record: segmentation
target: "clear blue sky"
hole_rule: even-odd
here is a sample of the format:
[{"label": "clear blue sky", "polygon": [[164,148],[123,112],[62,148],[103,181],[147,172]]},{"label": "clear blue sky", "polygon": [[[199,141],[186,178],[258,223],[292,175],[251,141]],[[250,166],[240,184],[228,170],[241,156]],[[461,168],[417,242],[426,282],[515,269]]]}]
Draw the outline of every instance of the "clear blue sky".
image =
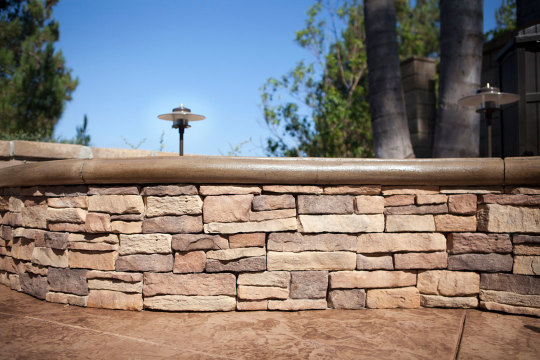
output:
[{"label": "clear blue sky", "polygon": [[[56,46],[63,52],[68,66],[79,80],[79,84],[56,129],[56,136],[74,137],[76,126],[81,125],[85,113],[88,117],[92,146],[103,147],[130,148],[122,138],[135,145],[146,138],[140,149],[159,150],[161,134],[164,130],[165,151],[178,152],[178,134],[169,122],[157,119],[157,115],[169,112],[182,103],[195,113],[205,115],[208,119],[193,123],[191,128],[186,130],[184,153],[215,155],[229,152],[229,144],[235,145],[251,138],[250,143],[242,147],[242,156],[263,156],[265,139],[269,134],[261,114],[259,89],[268,78],[280,76],[292,68],[300,59],[309,59],[310,55],[294,43],[295,32],[303,28],[307,10],[314,0],[201,0],[197,1],[177,0],[62,0],[54,10],[53,17],[60,22],[60,40]],[[484,30],[495,27],[494,12],[502,0],[484,0]]]}]

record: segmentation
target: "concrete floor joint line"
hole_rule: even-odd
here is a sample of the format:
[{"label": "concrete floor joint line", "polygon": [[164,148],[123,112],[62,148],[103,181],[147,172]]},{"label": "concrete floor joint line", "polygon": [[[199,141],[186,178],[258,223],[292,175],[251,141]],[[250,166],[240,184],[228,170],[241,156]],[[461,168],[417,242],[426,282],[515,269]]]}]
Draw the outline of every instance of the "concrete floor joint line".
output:
[{"label": "concrete floor joint line", "polygon": [[461,323],[458,340],[455,353],[454,360],[456,360],[458,359],[462,341],[465,328],[467,314],[467,310],[465,310]]}]

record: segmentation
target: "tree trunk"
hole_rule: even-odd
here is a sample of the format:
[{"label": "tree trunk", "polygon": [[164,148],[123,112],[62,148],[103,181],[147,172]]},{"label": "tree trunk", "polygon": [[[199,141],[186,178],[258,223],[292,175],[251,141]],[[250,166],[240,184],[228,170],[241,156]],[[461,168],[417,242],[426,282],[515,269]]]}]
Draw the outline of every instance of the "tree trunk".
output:
[{"label": "tree trunk", "polygon": [[401,79],[398,47],[396,33],[396,20],[394,0],[365,0],[364,7],[366,38],[366,45],[369,86],[369,99],[372,121],[374,150],[377,157],[382,158],[414,158],[407,121]]},{"label": "tree trunk", "polygon": [[480,118],[473,108],[458,106],[457,101],[464,96],[473,95],[480,86],[483,40],[483,0],[440,0],[441,54],[440,73],[439,108],[435,128],[433,157],[479,157],[479,140]]}]

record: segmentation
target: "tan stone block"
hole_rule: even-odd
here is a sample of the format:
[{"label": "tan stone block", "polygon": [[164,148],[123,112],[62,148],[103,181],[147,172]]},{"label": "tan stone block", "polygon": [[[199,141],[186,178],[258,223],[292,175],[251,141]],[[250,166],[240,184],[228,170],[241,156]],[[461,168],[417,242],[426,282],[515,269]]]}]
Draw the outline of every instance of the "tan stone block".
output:
[{"label": "tan stone block", "polygon": [[492,193],[497,194],[503,192],[503,186],[470,186],[468,187],[441,187],[440,192],[444,194],[490,194]]},{"label": "tan stone block", "polygon": [[438,204],[442,204],[447,203],[448,198],[446,195],[442,194],[424,195],[420,194],[416,196],[416,203],[417,205]]},{"label": "tan stone block", "polygon": [[68,247],[76,246],[75,243],[91,243],[98,244],[103,243],[113,245],[119,245],[119,240],[118,235],[112,234],[68,234]]},{"label": "tan stone block", "polygon": [[172,254],[148,254],[150,255],[142,254],[138,254],[134,255],[127,255],[118,257],[115,264],[115,269],[118,271],[158,272],[171,272],[173,269],[173,258]]},{"label": "tan stone block", "polygon": [[30,273],[36,275],[47,276],[48,272],[48,267],[47,267],[36,265],[32,263],[24,263],[24,272]]},{"label": "tan stone block", "polygon": [[110,214],[94,213],[88,213],[86,216],[85,227],[85,231],[89,233],[107,233],[111,231],[110,218]]},{"label": "tan stone block", "polygon": [[34,207],[30,208],[24,208],[22,212],[27,214],[26,221],[21,213],[13,213],[7,212],[2,219],[1,223],[5,225],[9,225],[14,227],[19,226],[36,227],[47,228],[41,224],[46,224],[46,216],[41,220],[36,217],[28,215],[28,209],[35,209],[41,207]]},{"label": "tan stone block", "polygon": [[512,187],[510,186],[505,188],[505,193],[512,194],[525,194],[540,195],[540,187]]},{"label": "tan stone block", "polygon": [[360,185],[358,186],[328,186],[324,188],[324,194],[333,195],[376,195],[380,194],[381,190],[381,185]]},{"label": "tan stone block", "polygon": [[282,271],[267,271],[259,273],[246,273],[238,275],[237,283],[238,285],[261,286],[265,286],[287,288],[289,287],[291,277],[290,272]]},{"label": "tan stone block", "polygon": [[126,294],[121,292],[106,290],[90,290],[88,297],[87,306],[95,308],[115,309],[128,310],[135,310],[139,311],[142,310],[143,304],[142,294]]},{"label": "tan stone block", "polygon": [[288,195],[263,195],[254,197],[253,202],[253,210],[258,211],[274,210],[285,209],[296,209],[296,202],[294,196],[286,194]]},{"label": "tan stone block", "polygon": [[328,296],[328,307],[336,309],[360,309],[365,307],[365,290],[361,289],[352,289],[348,290],[333,290],[329,291]]},{"label": "tan stone block", "polygon": [[14,238],[11,248],[11,256],[15,259],[31,261],[33,252],[35,246],[34,241],[30,239],[20,238]]},{"label": "tan stone block", "polygon": [[49,223],[47,227],[50,231],[63,232],[85,232],[85,225],[83,224],[67,223]]},{"label": "tan stone block", "polygon": [[159,185],[155,186],[145,186],[141,194],[149,196],[165,196],[186,195],[197,195],[198,193],[197,188],[193,185]]},{"label": "tan stone block", "polygon": [[116,221],[112,221],[111,224],[111,232],[118,234],[134,234],[141,233],[142,231],[142,222],[134,222]]},{"label": "tan stone block", "polygon": [[[47,216],[48,210],[47,212],[48,207],[45,205],[39,205],[41,206],[26,207],[22,209],[21,215],[22,219],[22,225],[27,228],[36,228],[47,229]],[[15,225],[13,219],[11,219],[11,224]]]},{"label": "tan stone block", "polygon": [[117,251],[119,247],[117,244],[112,244],[101,242],[75,242],[69,244],[69,249],[72,250],[99,251],[103,252],[104,251]]},{"label": "tan stone block", "polygon": [[514,274],[533,275],[540,275],[540,256],[514,256],[513,272]]},{"label": "tan stone block", "polygon": [[461,195],[450,195],[448,198],[448,204],[450,213],[454,214],[465,215],[472,215],[476,213],[477,203],[477,199],[476,195],[472,194],[463,194]]},{"label": "tan stone block", "polygon": [[68,267],[68,255],[67,251],[53,249],[41,247],[34,247],[32,254],[32,262],[39,265],[46,266],[51,266],[64,268]]},{"label": "tan stone block", "polygon": [[19,275],[17,274],[10,274],[8,275],[10,287],[13,290],[21,292],[22,290],[21,283],[20,285]]},{"label": "tan stone block", "polygon": [[238,298],[244,300],[253,300],[276,299],[287,299],[289,295],[289,289],[287,288],[276,287],[262,286],[253,286],[240,285],[238,288]]},{"label": "tan stone block", "polygon": [[323,188],[318,186],[291,185],[265,185],[262,189],[266,192],[281,193],[304,194],[323,194]]},{"label": "tan stone block", "polygon": [[[0,284],[4,285],[5,286],[10,287],[9,276],[8,278],[9,274],[8,273],[1,271],[0,272]],[[1,264],[1,259],[0,262]],[[0,268],[1,270],[1,265]]]},{"label": "tan stone block", "polygon": [[512,244],[510,240],[510,236],[506,234],[495,234],[473,233],[452,233],[448,235],[448,249],[451,254],[476,253],[508,253],[512,251]]},{"label": "tan stone block", "polygon": [[171,234],[176,233],[197,233],[203,231],[202,216],[195,216],[184,215],[180,216],[165,216],[145,219],[142,224],[142,233],[167,233]]},{"label": "tan stone block", "polygon": [[437,231],[446,232],[472,231],[476,231],[476,216],[458,216],[452,215],[446,214],[448,215],[435,215],[435,226]]},{"label": "tan stone block", "polygon": [[328,286],[328,271],[293,271],[291,274],[290,298],[297,299],[305,299],[326,298]]},{"label": "tan stone block", "polygon": [[297,230],[297,222],[296,218],[290,218],[286,219],[276,219],[257,222],[233,223],[210,223],[204,225],[204,233],[212,233],[233,234],[238,233],[261,232],[266,232],[289,231]]},{"label": "tan stone block", "polygon": [[505,205],[528,206],[536,206],[540,205],[540,196],[536,195],[509,195],[489,194],[484,195],[480,195],[479,199],[481,203],[485,203]]},{"label": "tan stone block", "polygon": [[143,295],[147,297],[158,295],[223,295],[236,296],[236,279],[234,275],[225,273],[219,274],[182,274],[160,273],[145,273],[144,278]]},{"label": "tan stone block", "polygon": [[120,255],[143,254],[168,254],[172,252],[171,246],[172,236],[169,234],[135,234],[133,235],[120,235],[120,246],[119,253]]},{"label": "tan stone block", "polygon": [[480,308],[485,309],[491,311],[504,312],[513,314],[524,315],[529,315],[533,316],[540,317],[540,308],[535,308],[515,306],[505,304],[501,304],[490,302],[480,301]]},{"label": "tan stone block", "polygon": [[420,296],[417,287],[403,287],[405,288],[387,289],[383,289],[367,290],[367,299],[366,304],[368,308],[416,308],[420,307]]},{"label": "tan stone block", "polygon": [[97,251],[71,250],[69,252],[69,268],[82,268],[100,270],[115,270],[115,262],[118,256],[118,253],[114,251],[109,251],[105,252]]},{"label": "tan stone block", "polygon": [[472,272],[464,272],[440,270],[435,270],[433,271],[429,271],[419,272],[418,277],[418,282],[417,286],[421,294],[449,296],[462,296],[475,295],[479,293],[480,285],[480,278],[479,274]]},{"label": "tan stone block", "polygon": [[478,299],[475,297],[448,297],[433,295],[424,295],[420,295],[420,300],[421,306],[426,307],[431,307],[454,308],[474,308],[478,307]]},{"label": "tan stone block", "polygon": [[9,196],[0,196],[0,211],[9,211]]},{"label": "tan stone block", "polygon": [[8,201],[8,211],[20,213],[24,207],[24,203],[21,199],[11,196]]},{"label": "tan stone block", "polygon": [[88,206],[87,196],[77,196],[75,197],[71,197],[49,198],[47,199],[47,203],[49,207],[54,208],[81,208],[86,209]]},{"label": "tan stone block", "polygon": [[412,286],[416,285],[416,273],[412,271],[386,271],[381,270],[377,271],[340,271],[330,273],[329,283],[331,289],[372,288],[387,288]]},{"label": "tan stone block", "polygon": [[389,215],[413,215],[436,214],[443,214],[448,212],[447,204],[436,204],[434,205],[420,205],[422,206],[415,205],[397,206],[393,207],[389,207],[384,210],[384,214]]},{"label": "tan stone block", "polygon": [[88,279],[88,288],[91,290],[106,290],[117,291],[127,293],[142,293],[142,282],[131,283],[129,282],[123,282],[111,279]]},{"label": "tan stone block", "polygon": [[477,215],[478,217],[478,230],[489,232],[512,233],[519,232],[540,233],[540,208],[521,207],[509,206],[494,204],[484,204],[479,206]]},{"label": "tan stone block", "polygon": [[423,195],[427,195],[438,194],[439,190],[439,186],[416,186],[412,187],[408,186],[382,186],[382,194],[386,196],[393,195],[402,194]]},{"label": "tan stone block", "polygon": [[265,233],[248,233],[246,234],[237,234],[229,236],[229,244],[230,248],[256,247],[265,247]]},{"label": "tan stone block", "polygon": [[513,248],[513,251],[514,255],[540,255],[540,246],[536,244],[515,244]]},{"label": "tan stone block", "polygon": [[396,269],[443,269],[447,267],[447,252],[433,252],[431,253],[399,253],[394,255],[394,265]]},{"label": "tan stone block", "polygon": [[89,197],[88,198],[88,211],[99,212],[103,212],[113,214],[140,214],[144,213],[144,204],[141,196],[137,195],[94,195]]},{"label": "tan stone block", "polygon": [[250,212],[253,195],[249,194],[250,195],[237,195],[215,196],[209,196],[204,199],[204,211],[203,218],[205,223],[218,222],[222,223],[231,222],[248,221]]},{"label": "tan stone block", "polygon": [[78,208],[60,208],[62,209],[54,208],[49,208],[47,211],[47,219],[49,222],[72,223],[80,224],[85,223],[86,219],[87,212],[85,210]]},{"label": "tan stone block", "polygon": [[267,253],[267,266],[268,270],[351,270],[356,268],[356,254],[351,252],[302,252],[298,253],[286,252],[274,252],[272,251]]},{"label": "tan stone block", "polygon": [[298,216],[301,226],[302,232],[309,233],[334,232],[350,233],[367,232],[380,232],[384,231],[384,215],[380,214],[375,215],[300,215]]},{"label": "tan stone block", "polygon": [[228,185],[224,186],[220,185],[200,185],[200,194],[205,196],[210,195],[232,195],[255,194],[260,194],[261,190],[259,186],[243,185]]},{"label": "tan stone block", "polygon": [[329,234],[303,235],[300,233],[270,233],[268,241],[268,251],[275,251],[297,252],[310,251],[352,251],[356,252],[356,239],[354,235],[340,234]]},{"label": "tan stone block", "polygon": [[354,213],[353,197],[345,195],[298,195],[298,214],[350,214]]},{"label": "tan stone block", "polygon": [[199,196],[193,195],[187,195],[183,196],[168,196],[160,197],[150,196],[146,198],[146,216],[151,217],[169,215],[198,215],[202,213],[202,209],[203,203]]},{"label": "tan stone block", "polygon": [[138,186],[89,186],[88,195],[139,195],[139,191],[137,187]]},{"label": "tan stone block", "polygon": [[443,234],[431,233],[401,233],[397,234],[385,233],[375,233],[371,234],[362,234],[357,237],[357,253],[383,253],[403,251],[442,251],[446,250],[446,239]]},{"label": "tan stone block", "polygon": [[327,308],[327,304],[326,299],[288,299],[283,301],[277,300],[268,300],[268,310],[282,310],[286,311],[309,310],[323,310]]},{"label": "tan stone block", "polygon": [[268,309],[268,301],[266,300],[254,301],[242,301],[238,300],[237,303],[236,310],[241,311],[263,311]]},{"label": "tan stone block", "polygon": [[206,254],[207,259],[214,259],[224,261],[228,261],[248,257],[266,256],[266,250],[263,248],[251,248],[241,248],[218,250],[212,251],[208,251]]},{"label": "tan stone block", "polygon": [[164,295],[160,296],[146,297],[144,300],[144,307],[150,309],[172,311],[234,311],[236,307],[236,298],[228,296],[196,296],[174,295]]},{"label": "tan stone block", "polygon": [[394,269],[392,255],[374,256],[368,256],[360,254],[357,254],[357,264],[356,269],[359,270],[392,270]]},{"label": "tan stone block", "polygon": [[202,251],[191,251],[193,252],[181,253],[175,253],[173,273],[192,273],[203,272],[205,268],[206,262],[206,254]]},{"label": "tan stone block", "polygon": [[381,196],[355,196],[355,214],[382,214],[384,210],[385,202],[384,198]]},{"label": "tan stone block", "polygon": [[46,301],[51,302],[65,304],[69,303],[68,302],[68,294],[57,292],[47,292],[45,298]]},{"label": "tan stone block", "polygon": [[143,281],[143,275],[140,273],[125,272],[109,271],[89,270],[86,275],[87,279],[104,279],[113,280],[117,282],[124,282],[135,283]]},{"label": "tan stone block", "polygon": [[392,195],[390,196],[384,197],[384,201],[385,207],[402,206],[409,205],[413,205],[415,200],[415,195]]},{"label": "tan stone block", "polygon": [[416,232],[425,231],[435,231],[435,226],[434,219],[433,215],[386,215],[386,231],[389,232],[416,231]]},{"label": "tan stone block", "polygon": [[207,273],[224,272],[233,272],[237,273],[252,272],[258,272],[266,270],[266,256],[262,256],[258,257],[254,257],[242,258],[237,260],[227,261],[223,262],[218,260],[210,259],[207,260],[205,269]]},{"label": "tan stone block", "polygon": [[225,249],[229,248],[228,240],[218,235],[198,234],[176,234],[172,236],[172,246],[173,250],[179,251],[206,250],[212,250]]},{"label": "tan stone block", "polygon": [[255,222],[268,220],[275,219],[279,219],[295,217],[296,215],[296,209],[284,209],[282,210],[261,211],[257,212],[251,212],[249,216],[249,221]]},{"label": "tan stone block", "polygon": [[520,306],[540,308],[540,295],[528,295],[518,294],[510,292],[501,291],[485,290],[480,290],[479,298],[483,301],[488,302],[492,302],[506,304],[516,306]]}]

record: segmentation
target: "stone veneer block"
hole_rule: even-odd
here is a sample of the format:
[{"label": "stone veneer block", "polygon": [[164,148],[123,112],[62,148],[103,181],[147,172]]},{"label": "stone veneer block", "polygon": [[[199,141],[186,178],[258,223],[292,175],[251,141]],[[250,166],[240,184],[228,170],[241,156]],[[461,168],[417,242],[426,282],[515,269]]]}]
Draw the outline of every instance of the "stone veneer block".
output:
[{"label": "stone veneer block", "polygon": [[87,302],[88,296],[82,296],[71,294],[67,294],[59,292],[49,292],[46,294],[45,301],[52,302],[72,305],[76,306],[87,307]]},{"label": "stone veneer block", "polygon": [[39,265],[46,266],[60,267],[63,268],[68,267],[68,254],[66,251],[47,248],[41,247],[34,247],[32,254],[32,262]]},{"label": "stone veneer block", "polygon": [[448,215],[435,215],[435,222],[436,230],[442,232],[455,232],[472,231],[476,231],[476,227],[477,225],[475,216],[459,216],[447,214]]},{"label": "stone veneer block", "polygon": [[92,290],[105,290],[118,291],[126,293],[142,293],[142,281],[137,283],[123,282],[111,279],[88,279],[88,288]]},{"label": "stone veneer block", "polygon": [[413,205],[415,201],[415,195],[390,195],[392,196],[388,196],[384,197],[384,203],[385,207],[402,206],[409,205]]},{"label": "stone veneer block", "polygon": [[258,247],[265,247],[265,241],[266,233],[248,233],[246,234],[238,234],[229,236],[229,244],[230,248]]},{"label": "stone veneer block", "polygon": [[241,185],[224,185],[226,186],[218,185],[200,185],[200,194],[205,196],[210,195],[232,195],[255,194],[260,194],[261,190],[259,186]]},{"label": "stone veneer block", "polygon": [[420,297],[420,302],[423,307],[431,307],[454,308],[474,308],[478,307],[478,300],[475,295],[475,297],[448,297],[433,295],[425,295],[421,294]]},{"label": "stone veneer block", "polygon": [[413,231],[417,232],[428,231],[435,231],[435,226],[434,219],[433,215],[386,215],[386,232],[394,232]]},{"label": "stone veneer block", "polygon": [[236,298],[228,296],[195,296],[173,295],[165,295],[150,297],[144,299],[144,307],[150,309],[172,311],[233,311],[236,307]]},{"label": "stone veneer block", "polygon": [[168,255],[160,254],[153,254],[149,255],[133,255],[121,256],[116,260],[115,269],[118,271],[138,271],[147,272],[145,271],[154,272],[171,272],[173,269],[173,258],[172,254]]},{"label": "stone veneer block", "polygon": [[442,194],[424,195],[420,194],[416,196],[416,203],[417,205],[438,204],[442,204],[447,203],[448,198],[446,195]]},{"label": "stone veneer block", "polygon": [[78,243],[87,244],[102,244],[119,245],[119,240],[118,235],[112,234],[105,235],[89,234],[79,234],[57,233],[48,233],[51,234],[63,234],[67,235],[68,245],[69,248],[74,248]]},{"label": "stone veneer block", "polygon": [[198,215],[202,213],[203,202],[198,195],[184,195],[182,196],[165,196],[161,197],[153,196],[148,196],[146,199],[146,217],[152,217],[170,215]]},{"label": "stone veneer block", "polygon": [[301,226],[302,232],[307,233],[336,232],[348,233],[369,232],[380,232],[384,231],[384,215],[380,214],[375,215],[300,215],[298,216]]},{"label": "stone veneer block", "polygon": [[443,234],[431,233],[401,233],[397,234],[387,233],[375,233],[371,234],[362,234],[357,237],[357,253],[383,253],[403,251],[442,251],[446,250],[446,239]]},{"label": "stone veneer block", "polygon": [[84,224],[66,223],[49,223],[47,227],[50,231],[63,232],[70,232],[72,233],[77,232],[81,232],[81,233],[86,231],[85,226]]},{"label": "stone veneer block", "polygon": [[175,253],[173,273],[192,273],[203,272],[205,268],[206,264],[206,254],[202,251],[193,251],[185,253]]},{"label": "stone veneer block", "polygon": [[171,234],[176,233],[195,233],[202,232],[203,229],[201,216],[194,216],[185,215],[181,216],[165,216],[146,219],[142,222],[142,233],[167,233]]},{"label": "stone veneer block", "polygon": [[266,192],[279,193],[305,194],[323,194],[323,188],[318,186],[292,185],[265,185],[262,190]]},{"label": "stone veneer block", "polygon": [[537,244],[515,244],[513,248],[513,254],[516,255],[540,255],[540,246]]},{"label": "stone veneer block", "polygon": [[352,251],[356,252],[356,237],[352,235],[342,234],[329,234],[303,235],[300,233],[270,233],[268,241],[268,251],[302,252],[305,251]]},{"label": "stone veneer block", "polygon": [[14,274],[9,274],[9,287],[13,290],[21,292],[22,290],[20,283],[19,276],[20,275]]},{"label": "stone veneer block", "polygon": [[480,203],[487,203],[504,205],[529,206],[536,206],[540,205],[540,196],[534,195],[511,195],[488,194],[484,195],[480,195]]},{"label": "stone veneer block", "polygon": [[469,296],[478,294],[480,287],[480,275],[473,272],[450,271],[444,270],[435,270],[433,271],[426,271],[418,273],[417,287],[421,294],[449,296]]},{"label": "stone veneer block", "polygon": [[540,195],[540,187],[516,187],[509,186],[505,187],[505,193],[510,194],[523,194]]},{"label": "stone veneer block", "polygon": [[159,273],[145,273],[144,277],[143,296],[148,297],[158,295],[225,295],[236,296],[236,277],[232,274],[181,274]]},{"label": "stone veneer block", "polygon": [[111,232],[110,218],[110,214],[94,213],[87,213],[85,221],[85,231],[88,233],[106,233]]},{"label": "stone veneer block", "polygon": [[517,274],[530,275],[540,275],[540,256],[514,256],[513,273]]},{"label": "stone veneer block", "polygon": [[[21,219],[22,225],[26,228],[34,228],[47,229],[47,221],[48,209],[47,205],[42,205],[38,206],[27,207],[23,208],[21,214]],[[12,217],[11,221],[12,225],[15,225],[13,219]],[[12,216],[16,216],[13,213]]]},{"label": "stone veneer block", "polygon": [[288,288],[290,283],[291,273],[284,271],[266,271],[259,273],[252,273],[240,274],[238,275],[237,284],[239,285],[262,286]]},{"label": "stone veneer block", "polygon": [[135,234],[133,235],[120,235],[120,244],[119,255],[145,254],[168,254],[172,252],[171,247],[172,236],[169,234]]},{"label": "stone veneer block", "polygon": [[214,250],[225,249],[229,248],[228,240],[218,235],[198,234],[177,234],[172,236],[172,249],[178,251],[206,250]]},{"label": "stone veneer block", "polygon": [[114,251],[101,252],[97,251],[92,251],[70,250],[69,253],[69,268],[82,268],[98,270],[115,270],[115,263],[118,257],[118,253]]},{"label": "stone veneer block", "polygon": [[462,194],[460,195],[450,195],[448,199],[448,203],[449,209],[451,214],[468,215],[473,215],[476,213],[477,203],[477,199],[476,195],[472,194]]},{"label": "stone veneer block", "polygon": [[436,214],[444,214],[448,212],[447,204],[429,204],[427,205],[417,205],[395,206],[386,208],[383,212],[387,215],[413,215]]},{"label": "stone veneer block", "polygon": [[434,252],[430,253],[399,253],[394,255],[394,263],[395,269],[443,269],[447,267],[447,256],[448,256],[446,252]]},{"label": "stone veneer block", "polygon": [[142,221],[145,215],[141,214],[113,214],[109,216],[112,221],[116,221],[133,222]]},{"label": "stone veneer block", "polygon": [[382,194],[386,196],[393,195],[402,194],[423,195],[427,195],[438,194],[439,190],[439,186],[382,186]]},{"label": "stone veneer block", "polygon": [[356,268],[356,254],[351,252],[310,252],[308,251],[299,253],[283,252],[276,252],[270,251],[267,255],[267,266],[268,270],[351,270]]},{"label": "stone veneer block", "polygon": [[540,317],[540,308],[534,308],[515,306],[510,305],[491,302],[480,301],[480,308],[485,309],[489,311],[494,311],[503,312],[521,315],[529,315],[533,316]]},{"label": "stone veneer block", "polygon": [[75,294],[76,295],[88,295],[88,288],[86,276],[87,270],[75,269],[57,268],[51,267],[48,272],[47,278],[48,280],[50,290],[59,292]]},{"label": "stone veneer block", "polygon": [[112,221],[111,224],[111,232],[121,234],[130,234],[141,233],[142,231],[142,222],[136,222],[116,221]]},{"label": "stone veneer block", "polygon": [[513,261],[511,254],[506,255],[490,253],[492,254],[472,254],[450,255],[448,258],[448,270],[467,270],[489,272],[508,272],[512,271]]},{"label": "stone veneer block", "polygon": [[208,251],[206,254],[207,259],[213,259],[217,260],[226,261],[236,260],[241,258],[252,257],[265,256],[267,251],[263,248],[255,248],[241,248],[220,250],[212,251]]},{"label": "stone veneer block", "polygon": [[104,186],[106,187],[100,186],[89,186],[88,195],[139,195],[139,191],[137,186]]},{"label": "stone veneer block", "polygon": [[244,301],[238,300],[237,303],[236,310],[241,311],[263,311],[268,309],[268,301],[266,300],[254,301]]},{"label": "stone veneer block", "polygon": [[503,192],[503,186],[469,186],[467,187],[441,187],[440,192],[444,194],[493,194],[498,194]]},{"label": "stone veneer block", "polygon": [[90,290],[88,295],[87,306],[89,307],[110,309],[133,310],[142,311],[143,303],[142,294],[128,294],[121,292],[106,290]]},{"label": "stone veneer block", "polygon": [[540,295],[529,295],[517,294],[509,292],[488,290],[480,290],[479,298],[483,301],[488,302],[492,302],[506,304],[516,306],[522,306],[529,307],[540,308]]},{"label": "stone veneer block", "polygon": [[353,198],[352,196],[344,195],[298,195],[298,214],[350,214],[354,213]]},{"label": "stone veneer block", "polygon": [[137,195],[96,195],[88,197],[88,211],[101,212],[112,214],[140,214],[144,213],[144,204],[141,196]]},{"label": "stone veneer block", "polygon": [[82,242],[75,242],[69,244],[69,249],[72,250],[96,251],[117,251],[119,246],[115,244],[104,243]]},{"label": "stone veneer block", "polygon": [[355,214],[382,214],[384,210],[385,202],[384,198],[381,196],[355,196]]},{"label": "stone veneer block", "polygon": [[[19,238],[15,238],[12,243],[10,255],[15,259],[22,260],[26,260],[31,261],[33,252],[35,246],[33,241],[31,239]],[[5,256],[7,252],[3,254]],[[0,249],[5,249],[4,247]]]},{"label": "stone veneer block", "polygon": [[450,233],[448,236],[448,249],[451,254],[478,253],[510,253],[512,250],[512,244],[510,240],[510,236],[507,234],[496,234],[474,233]]},{"label": "stone veneer block", "polygon": [[293,271],[291,274],[291,282],[290,297],[294,299],[309,299],[326,298],[326,296],[328,285],[328,271]]},{"label": "stone veneer block", "polygon": [[285,209],[296,209],[296,204],[294,196],[288,194],[284,195],[263,195],[254,197],[252,206],[254,211],[263,211]]},{"label": "stone veneer block", "polygon": [[238,288],[238,299],[247,300],[256,300],[279,299],[287,299],[289,295],[289,289],[287,288],[264,286],[251,286],[239,285]]},{"label": "stone veneer block", "polygon": [[367,290],[367,299],[366,304],[368,308],[381,308],[385,309],[390,308],[416,308],[420,307],[420,296],[417,287],[403,287],[405,288],[387,289],[383,289]]},{"label": "stone veneer block", "polygon": [[540,277],[511,274],[500,274],[481,274],[480,287],[482,289],[502,291],[528,295],[540,295]]},{"label": "stone veneer block", "polygon": [[219,222],[222,223],[248,221],[250,212],[253,195],[249,194],[250,195],[233,195],[211,196],[205,197],[203,206],[204,210],[203,219],[205,223]]},{"label": "stone veneer block", "polygon": [[43,276],[37,276],[33,274],[26,273],[22,273],[18,275],[21,288],[24,293],[28,294],[40,299],[45,299],[46,295],[48,291],[48,284],[47,277]]},{"label": "stone veneer block", "polygon": [[[69,186],[61,186],[55,185],[57,186],[51,186],[39,187],[38,190],[40,193],[47,197],[66,197],[81,196],[86,194],[88,190],[87,186],[83,185]],[[41,195],[35,194],[33,196],[39,196]]]},{"label": "stone veneer block", "polygon": [[206,272],[210,273],[221,272],[233,272],[237,273],[248,272],[258,272],[266,270],[266,256],[262,256],[258,257],[253,257],[243,258],[236,260],[222,262],[218,260],[211,259],[207,260],[206,265]]},{"label": "stone veneer block", "polygon": [[229,223],[210,223],[204,225],[204,233],[213,233],[232,234],[239,233],[262,232],[269,232],[286,231],[297,230],[297,218],[288,218],[286,219],[276,219],[257,222]]},{"label": "stone veneer block", "polygon": [[283,301],[275,300],[268,300],[268,310],[282,310],[286,311],[309,310],[323,310],[327,308],[327,303],[326,299],[288,299]]},{"label": "stone veneer block", "polygon": [[8,211],[13,212],[21,212],[24,207],[24,203],[21,199],[14,197],[9,197],[8,204]]},{"label": "stone veneer block", "polygon": [[388,288],[397,287],[416,286],[416,272],[412,271],[380,271],[342,271],[330,273],[330,289],[372,288]]},{"label": "stone veneer block", "polygon": [[261,211],[257,212],[250,212],[249,217],[249,221],[253,222],[269,220],[274,219],[279,219],[295,217],[296,215],[296,209],[284,209],[282,210]]},{"label": "stone veneer block", "polygon": [[324,188],[324,194],[333,195],[376,195],[380,194],[381,190],[381,185],[359,185],[357,186],[328,186]]},{"label": "stone veneer block", "polygon": [[361,309],[365,307],[365,296],[366,298],[365,290],[361,289],[352,289],[348,290],[333,290],[329,291],[328,296],[328,307],[336,309]]},{"label": "stone veneer block", "polygon": [[478,231],[510,233],[519,232],[540,233],[540,212],[540,208],[521,207],[509,206],[494,204],[485,204],[479,205],[478,216]]},{"label": "stone veneer block", "polygon": [[540,236],[528,235],[521,234],[519,235],[514,235],[512,239],[513,243],[516,244],[533,244],[540,245]]},{"label": "stone veneer block", "polygon": [[89,270],[86,275],[87,279],[99,279],[112,280],[116,281],[121,282],[135,283],[142,282],[144,276],[140,273],[123,272],[113,271],[109,271]]},{"label": "stone veneer block", "polygon": [[193,185],[158,185],[156,186],[147,186],[143,188],[142,194],[148,196],[166,196],[187,195],[197,195],[198,193],[197,188]]},{"label": "stone veneer block", "polygon": [[360,254],[357,254],[357,264],[356,269],[359,270],[394,270],[392,255],[372,256],[368,256]]}]

